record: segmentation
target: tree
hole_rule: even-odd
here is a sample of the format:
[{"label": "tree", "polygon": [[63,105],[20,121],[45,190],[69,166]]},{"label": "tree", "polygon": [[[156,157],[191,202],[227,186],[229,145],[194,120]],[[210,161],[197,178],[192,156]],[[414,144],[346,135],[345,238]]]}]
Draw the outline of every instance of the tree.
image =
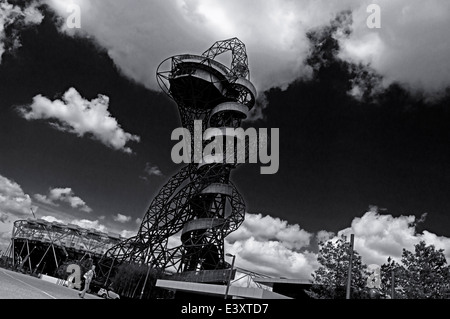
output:
[{"label": "tree", "polygon": [[[350,254],[350,244],[344,234],[335,241],[331,240],[319,243],[319,248],[318,261],[321,266],[312,274],[313,280],[313,284],[311,288],[307,293],[313,298],[326,299],[344,299],[346,296],[346,292],[348,273]],[[368,273],[366,265],[362,263],[361,258],[357,251],[353,250],[351,288],[351,298],[367,298],[368,289],[366,287]]]},{"label": "tree", "polygon": [[[394,260],[389,257],[386,263],[380,266],[381,284],[381,294],[387,298],[391,298],[392,292],[392,277],[394,274],[394,281],[398,280],[397,276],[401,273],[401,265]],[[398,285],[395,286],[396,292],[395,291],[396,298],[400,299],[400,296],[402,296],[402,291],[401,293],[402,288]]]},{"label": "tree", "polygon": [[[158,297],[165,296],[166,292],[155,286],[158,278],[162,278],[163,274],[161,270],[154,268],[149,269],[147,265],[143,264],[128,263],[124,263],[118,266],[117,272],[112,280],[111,288],[122,297],[126,298],[135,299],[141,298],[141,292],[143,299],[154,299]],[[142,291],[143,287],[145,291]]]},{"label": "tree", "polygon": [[436,299],[449,298],[450,288],[450,268],[447,264],[443,249],[436,250],[434,245],[426,245],[425,241],[420,241],[415,247],[414,253],[403,248],[401,264],[397,263],[388,257],[388,263],[381,266],[382,284],[382,289],[385,294],[390,295],[392,284],[392,271],[394,274],[395,298],[410,299]]}]

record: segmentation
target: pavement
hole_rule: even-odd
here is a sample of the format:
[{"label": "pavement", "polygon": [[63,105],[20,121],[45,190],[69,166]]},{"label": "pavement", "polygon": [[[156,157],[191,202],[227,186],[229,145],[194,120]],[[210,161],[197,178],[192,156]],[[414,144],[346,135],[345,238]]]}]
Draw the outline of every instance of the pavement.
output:
[{"label": "pavement", "polygon": [[59,285],[22,273],[0,268],[0,299],[77,299],[81,300],[88,299],[104,299],[99,296],[86,293],[84,299],[80,298],[78,294],[79,290]]}]

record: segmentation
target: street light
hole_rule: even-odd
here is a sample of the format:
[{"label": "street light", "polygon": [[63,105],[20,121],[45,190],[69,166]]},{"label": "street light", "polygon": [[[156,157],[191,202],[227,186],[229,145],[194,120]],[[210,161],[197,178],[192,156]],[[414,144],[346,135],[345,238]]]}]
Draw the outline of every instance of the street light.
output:
[{"label": "street light", "polygon": [[146,275],[141,292],[140,297],[140,299],[142,299],[144,292],[145,287],[148,279],[149,273],[151,267],[151,263],[150,264],[149,261],[150,258],[150,262],[154,261],[153,260],[153,256],[149,256],[150,251],[150,247],[149,246],[147,253],[147,255],[144,260],[144,264],[148,265],[147,266],[147,271]]},{"label": "street light", "polygon": [[228,293],[230,285],[232,275],[233,271],[233,270],[235,259],[236,256],[229,253],[228,253],[224,256],[227,256],[232,257],[232,261],[231,268],[229,274],[229,278],[228,278],[226,290],[225,295],[225,299],[229,298],[228,297]]},{"label": "street light", "polygon": [[348,271],[347,284],[346,295],[346,299],[350,299],[351,288],[351,284],[352,270],[353,256],[354,234],[351,234],[350,240],[349,255],[349,264]]}]

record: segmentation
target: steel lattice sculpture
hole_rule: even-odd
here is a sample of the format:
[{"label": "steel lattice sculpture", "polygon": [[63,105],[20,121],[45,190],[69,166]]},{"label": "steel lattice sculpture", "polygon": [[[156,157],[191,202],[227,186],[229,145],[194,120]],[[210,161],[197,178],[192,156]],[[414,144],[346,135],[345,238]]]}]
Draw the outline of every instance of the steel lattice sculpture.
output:
[{"label": "steel lattice sculpture", "polygon": [[[191,162],[185,166],[166,183],[151,203],[149,208],[143,219],[137,235],[126,240],[108,250],[100,262],[101,270],[109,275],[112,268],[122,263],[146,263],[152,267],[175,272],[182,275],[194,271],[211,271],[227,269],[230,265],[224,261],[224,238],[239,227],[244,220],[245,210],[244,200],[230,180],[230,172],[238,164],[232,163],[207,161],[195,162],[191,157]],[[194,132],[194,121],[202,120],[202,133],[208,128],[214,127],[222,131],[226,128],[238,128],[254,105],[256,97],[256,90],[249,80],[248,61],[244,44],[236,38],[217,42],[200,56],[188,54],[170,57],[160,64],[157,71],[157,79],[160,86],[178,105],[182,124],[193,136]],[[231,51],[232,59],[230,68],[216,61],[216,56]],[[181,246],[170,247],[168,238],[181,232]],[[192,141],[192,148],[196,147]]]}]

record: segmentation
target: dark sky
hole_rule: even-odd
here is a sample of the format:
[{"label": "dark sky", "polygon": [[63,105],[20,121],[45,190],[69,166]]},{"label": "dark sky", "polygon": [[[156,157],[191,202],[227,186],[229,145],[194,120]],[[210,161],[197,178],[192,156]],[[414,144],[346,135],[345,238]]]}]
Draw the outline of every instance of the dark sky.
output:
[{"label": "dark sky", "polygon": [[[139,178],[143,174],[146,162],[156,162],[164,172],[169,174],[176,166],[170,162],[170,134],[173,128],[179,126],[176,110],[170,100],[160,94],[152,92],[131,82],[119,74],[106,53],[87,41],[64,36],[56,30],[52,21],[46,19],[39,28],[29,29],[21,34],[22,46],[11,56],[5,54],[0,69],[1,137],[1,166],[4,174],[10,176],[31,193],[45,193],[49,187],[62,187],[70,180],[72,189],[79,190],[79,196],[103,214],[122,212],[126,213],[143,214],[153,194],[164,183],[164,178],[156,178],[150,184]],[[14,106],[30,104],[35,95],[40,94],[52,99],[58,98],[71,87],[76,87],[82,96],[89,100],[96,98],[99,93],[110,97],[109,111],[113,116],[119,118],[122,127],[140,136],[143,142],[133,146],[136,154],[132,155],[116,152],[88,138],[80,138],[75,135],[63,133],[49,127],[45,121],[27,121],[19,116]]]},{"label": "dark sky", "polygon": [[252,188],[255,193],[273,193],[271,200],[261,198],[257,205],[270,211],[276,211],[284,218],[293,219],[302,225],[307,221],[309,227],[320,229],[325,224],[341,227],[350,223],[353,217],[362,215],[371,204],[386,208],[391,215],[428,213],[427,228],[441,234],[448,234],[449,217],[447,213],[449,206],[448,194],[449,188],[448,179],[449,147],[448,112],[444,104],[430,106],[401,96],[406,93],[394,88],[382,95],[383,103],[378,105],[369,105],[352,101],[333,88],[334,80],[329,83],[319,81],[314,83],[296,83],[285,92],[275,91],[269,93],[270,105],[267,110],[268,126],[281,128],[280,157],[280,172],[273,176],[260,178],[271,186],[255,182]]},{"label": "dark sky", "polygon": [[[276,215],[299,224],[309,230],[326,229],[336,231],[350,224],[353,218],[364,214],[370,205],[375,205],[394,216],[414,214],[418,217],[428,212],[425,227],[429,230],[448,237],[450,220],[449,209],[449,140],[449,96],[427,103],[425,98],[419,94],[411,94],[396,84],[361,101],[357,101],[346,93],[351,85],[352,76],[348,69],[356,68],[330,54],[316,69],[314,77],[311,81],[296,81],[286,90],[275,89],[267,92],[269,106],[265,111],[266,121],[260,125],[280,128],[280,170],[276,175],[247,178],[242,174],[236,175],[235,179],[245,185],[252,179],[252,185],[245,193],[252,209],[269,213],[276,211]],[[318,54],[324,50],[331,53],[337,42],[329,38],[327,42],[329,46],[313,53]],[[379,77],[366,67],[367,72],[374,78]],[[257,194],[271,194],[259,198]]]},{"label": "dark sky", "polygon": [[[396,82],[384,87],[380,85],[384,77],[369,67],[339,59],[340,46],[333,33],[345,27],[345,22],[311,29],[308,39],[311,50],[305,61],[313,72],[308,79],[298,73],[297,80],[282,89],[276,87],[266,91],[262,118],[244,125],[259,128],[280,128],[280,170],[274,175],[260,175],[260,164],[244,164],[233,172],[232,179],[246,201],[248,212],[281,219],[312,233],[322,230],[334,232],[350,227],[355,218],[361,217],[373,206],[378,206],[379,214],[392,216],[413,215],[418,219],[426,212],[426,220],[417,227],[418,232],[424,229],[439,236],[450,237],[450,170],[450,138],[449,89],[434,101],[417,91],[409,90]],[[18,184],[38,208],[37,217],[52,216],[59,220],[90,220],[92,225],[103,225],[115,232],[135,233],[139,224],[133,221],[143,217],[152,199],[166,181],[182,167],[171,162],[170,152],[175,143],[170,138],[172,131],[181,125],[176,104],[163,93],[153,90],[123,74],[111,58],[111,52],[90,38],[68,35],[56,28],[54,15],[47,10],[41,24],[16,30],[10,26],[5,36],[19,36],[21,46],[3,53],[0,65],[0,176]],[[139,136],[141,141],[126,144],[134,151],[130,154],[107,147],[88,134],[82,137],[55,129],[49,120],[26,120],[17,110],[32,103],[34,97],[40,94],[52,101],[59,99],[71,88],[75,88],[84,99],[91,101],[101,94],[109,97],[108,111],[124,131]],[[68,187],[93,210],[89,214],[62,203],[58,206],[45,204],[36,200],[35,194],[49,195],[51,189]],[[367,90],[360,100],[348,94],[356,79]],[[151,60],[148,72],[156,76],[156,68],[161,61]],[[194,52],[190,49],[174,53],[201,54],[212,42]],[[146,167],[156,167],[163,175],[148,175]],[[127,224],[114,219],[118,214],[131,217]],[[249,64],[252,76],[259,73],[252,65],[252,56],[249,49]],[[175,52],[167,52],[167,58]]]},{"label": "dark sky", "polygon": [[[331,65],[320,67],[311,81],[297,81],[284,90],[274,89],[266,92],[268,105],[264,111],[265,119],[247,125],[280,128],[280,169],[275,175],[259,175],[259,164],[248,164],[234,172],[233,179],[245,197],[250,212],[268,214],[297,223],[309,231],[325,230],[336,231],[348,225],[355,216],[361,216],[371,204],[386,208],[391,215],[428,213],[426,228],[442,235],[450,235],[449,225],[450,191],[448,164],[450,159],[448,98],[431,104],[413,97],[399,86],[393,85],[367,103],[357,101],[345,93],[351,77],[346,70],[348,65],[331,56]],[[12,178],[30,193],[45,193],[49,187],[59,187],[68,183],[99,214],[123,213],[138,217],[144,214],[153,195],[179,167],[171,162],[170,151],[174,143],[170,138],[171,131],[180,125],[175,103],[163,94],[151,91],[121,75],[105,51],[90,42],[60,34],[49,18],[39,26],[21,32],[22,47],[11,54],[5,54],[0,69],[0,166],[3,174]],[[141,143],[133,144],[133,155],[113,151],[86,137],[82,138],[50,128],[45,121],[27,121],[19,116],[14,106],[29,104],[37,93],[55,100],[70,87],[74,87],[89,101],[101,93],[110,97],[109,110],[125,130],[141,137]],[[141,179],[147,161],[160,167],[165,176],[152,176],[150,182]]]}]

